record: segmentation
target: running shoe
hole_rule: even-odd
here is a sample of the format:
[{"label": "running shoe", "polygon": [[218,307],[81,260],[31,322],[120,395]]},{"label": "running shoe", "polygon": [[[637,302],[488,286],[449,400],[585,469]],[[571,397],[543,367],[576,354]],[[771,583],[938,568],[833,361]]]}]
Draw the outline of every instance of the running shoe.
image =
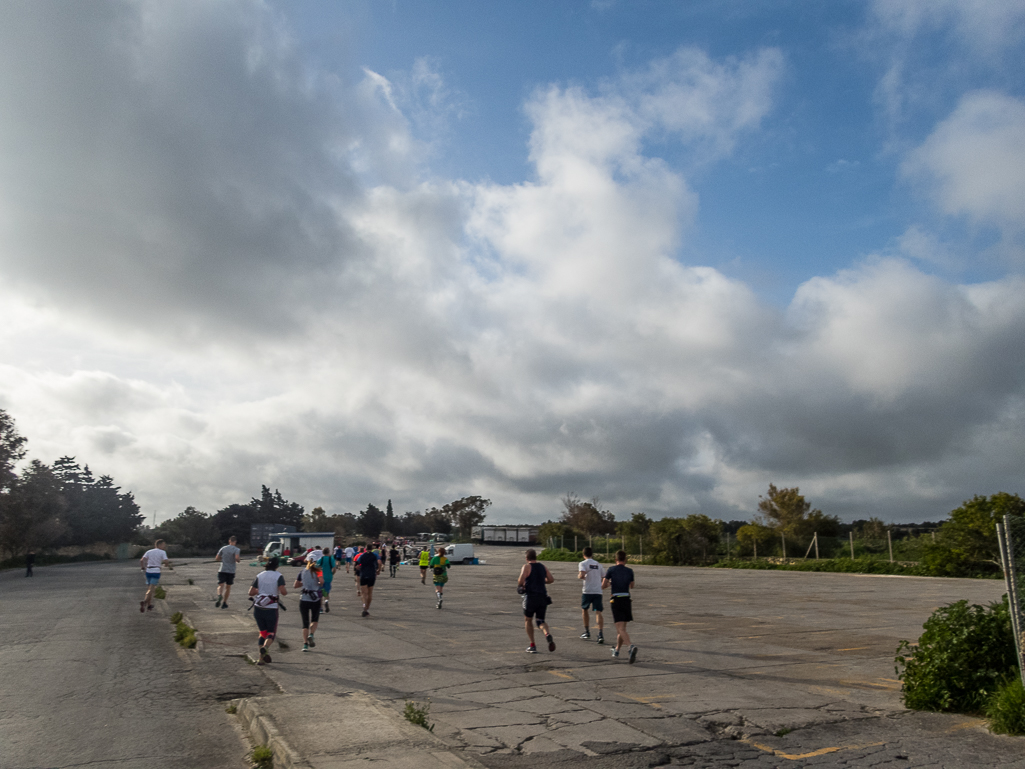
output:
[{"label": "running shoe", "polygon": [[323,613],[329,613],[329,611],[330,611],[328,602],[325,601],[324,607],[323,611],[325,612]]},{"label": "running shoe", "polygon": [[302,649],[303,652],[307,652],[310,650],[310,646],[308,643],[304,643]]},{"label": "running shoe", "polygon": [[588,640],[590,639],[590,632],[586,629],[580,636],[581,639]]},{"label": "running shoe", "polygon": [[636,660],[638,650],[636,646],[631,645],[629,652],[629,658],[628,660],[629,664],[634,664]]},{"label": "running shoe", "polygon": [[149,604],[147,607],[147,611],[151,611],[154,609],[154,605],[153,604]]},{"label": "running shoe", "polygon": [[265,647],[260,647],[260,663],[267,664],[272,662],[271,656]]},{"label": "running shoe", "polygon": [[527,647],[526,652],[529,653],[534,654],[538,653],[538,651],[535,644],[532,643]]},{"label": "running shoe", "polygon": [[313,634],[308,635],[308,644],[310,648],[314,648],[316,646]]},{"label": "running shoe", "polygon": [[143,601],[141,602],[140,603],[140,613],[145,613],[145,609],[146,603],[147,602]]},{"label": "running shoe", "polygon": [[222,598],[219,594],[216,598],[215,603],[215,608],[219,608],[222,602]]},{"label": "running shoe", "polygon": [[364,609],[362,612],[362,617],[366,617],[370,615],[369,614],[368,610]]},{"label": "running shoe", "polygon": [[599,646],[604,644],[604,638],[603,636],[600,632],[597,637],[596,642]]},{"label": "running shoe", "polygon": [[612,655],[610,655],[614,658],[618,658],[619,656],[619,649],[615,647],[612,651]]},{"label": "running shoe", "polygon": [[556,646],[553,636],[549,634],[550,635],[546,635],[546,639],[548,644],[548,650],[551,652],[555,652]]},{"label": "running shoe", "polygon": [[225,601],[221,606],[221,609],[228,609],[228,605]]}]

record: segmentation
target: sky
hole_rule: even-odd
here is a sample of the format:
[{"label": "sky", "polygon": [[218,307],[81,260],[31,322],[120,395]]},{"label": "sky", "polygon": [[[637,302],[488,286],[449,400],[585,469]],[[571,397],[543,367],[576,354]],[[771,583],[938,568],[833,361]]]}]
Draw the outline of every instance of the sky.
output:
[{"label": "sky", "polygon": [[1025,434],[1025,1],[995,0],[517,2],[106,0],[75,4],[22,0],[0,5],[0,406],[13,416],[33,458],[48,462],[69,454],[133,492],[149,520],[164,521],[191,505],[208,513],[276,487],[290,500],[338,514],[392,501],[396,511],[419,510],[473,494],[492,499],[489,523],[538,522],[559,516],[564,495],[597,498],[618,517],[703,515],[750,520],[769,484],[800,488],[813,506],[847,521],[874,516],[895,522],[939,520],[973,494],[1021,492]]}]

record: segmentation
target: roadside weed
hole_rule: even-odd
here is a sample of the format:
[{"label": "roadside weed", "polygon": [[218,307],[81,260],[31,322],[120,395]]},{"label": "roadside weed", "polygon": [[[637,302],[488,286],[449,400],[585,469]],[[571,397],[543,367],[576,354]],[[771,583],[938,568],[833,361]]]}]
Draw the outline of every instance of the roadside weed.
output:
[{"label": "roadside weed", "polygon": [[175,641],[186,648],[195,648],[197,641],[194,629],[182,621],[179,621],[176,626]]},{"label": "roadside weed", "polygon": [[154,592],[154,596],[158,599],[166,599],[166,593],[165,589],[161,586],[157,586]]},{"label": "roadside weed", "polygon": [[989,727],[991,731],[997,734],[1020,735],[1025,734],[1025,691],[1020,676],[1016,672],[993,696],[986,704],[986,715],[990,722]]},{"label": "roadside weed", "polygon": [[183,620],[183,615],[180,611],[174,613],[170,618],[170,623],[176,625]]},{"label": "roadside weed", "polygon": [[273,751],[267,746],[258,746],[253,749],[251,758],[255,769],[273,769]]},{"label": "roadside weed", "polygon": [[422,705],[413,701],[406,701],[405,705],[404,714],[405,719],[411,723],[422,727],[433,733],[434,724],[428,724],[428,719],[430,707],[430,699]]}]

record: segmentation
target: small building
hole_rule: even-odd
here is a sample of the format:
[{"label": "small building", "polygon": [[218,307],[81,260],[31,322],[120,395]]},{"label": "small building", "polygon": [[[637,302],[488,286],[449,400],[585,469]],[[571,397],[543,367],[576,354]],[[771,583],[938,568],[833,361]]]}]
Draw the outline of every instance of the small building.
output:
[{"label": "small building", "polygon": [[525,545],[537,543],[539,527],[526,525],[489,525],[473,527],[471,531],[471,540],[482,544],[507,545]]},{"label": "small building", "polygon": [[292,525],[285,525],[273,523],[257,523],[251,524],[250,531],[250,547],[254,549],[263,549],[266,544],[271,538],[271,533],[290,532],[296,532],[296,527]]}]

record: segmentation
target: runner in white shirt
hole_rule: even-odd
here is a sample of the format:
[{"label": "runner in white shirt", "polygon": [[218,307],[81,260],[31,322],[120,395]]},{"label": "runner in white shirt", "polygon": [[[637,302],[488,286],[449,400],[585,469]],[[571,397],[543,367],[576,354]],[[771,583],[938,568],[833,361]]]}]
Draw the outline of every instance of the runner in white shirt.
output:
[{"label": "runner in white shirt", "polygon": [[581,602],[584,631],[580,638],[590,640],[589,619],[588,609],[593,607],[596,617],[598,631],[596,640],[598,644],[604,644],[603,628],[602,581],[605,575],[605,570],[600,563],[592,558],[593,552],[589,546],[583,549],[584,560],[579,563],[578,570],[578,579],[583,580],[582,598]]},{"label": "runner in white shirt", "polygon": [[146,551],[140,560],[140,567],[145,572],[147,588],[143,599],[140,603],[140,613],[153,609],[153,595],[159,583],[162,568],[165,564],[171,570],[170,562],[164,549],[165,543],[161,538],[154,542],[154,548]]}]

